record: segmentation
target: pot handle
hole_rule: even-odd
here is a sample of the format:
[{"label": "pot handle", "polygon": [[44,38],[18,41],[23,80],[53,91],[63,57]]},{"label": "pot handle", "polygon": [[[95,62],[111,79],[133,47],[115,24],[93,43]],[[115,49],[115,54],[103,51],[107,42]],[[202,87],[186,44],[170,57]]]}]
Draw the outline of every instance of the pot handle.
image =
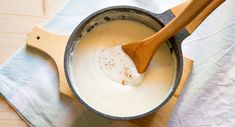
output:
[{"label": "pot handle", "polygon": [[[194,19],[183,29],[175,36],[176,41],[181,43],[181,42],[195,30],[207,16],[213,12],[218,6],[222,4],[225,0],[213,0],[198,16]],[[156,14],[156,18],[157,18],[165,24],[165,25],[171,21],[174,17],[179,15],[181,12],[182,11],[187,7],[190,2],[190,0],[189,0],[185,2],[184,3],[172,8],[161,14]]]},{"label": "pot handle", "polygon": [[[191,34],[201,23],[207,16],[208,18],[208,15],[212,13],[216,8],[222,4],[225,0],[213,0],[198,16],[185,27],[187,31]],[[188,1],[180,5],[178,6],[180,7],[175,7],[171,9],[172,13],[176,16],[180,14],[181,12],[182,11],[187,7],[190,2],[191,1]]]},{"label": "pot handle", "polygon": [[32,31],[29,33],[28,34],[27,42],[27,46],[35,48],[47,54],[53,59],[56,64],[58,72],[59,78],[59,86],[60,92],[61,92],[71,97],[73,97],[73,95],[68,85],[67,86],[67,82],[64,71],[64,56],[65,48],[69,38],[69,35],[57,35],[46,31],[41,28],[37,27],[34,27]]}]

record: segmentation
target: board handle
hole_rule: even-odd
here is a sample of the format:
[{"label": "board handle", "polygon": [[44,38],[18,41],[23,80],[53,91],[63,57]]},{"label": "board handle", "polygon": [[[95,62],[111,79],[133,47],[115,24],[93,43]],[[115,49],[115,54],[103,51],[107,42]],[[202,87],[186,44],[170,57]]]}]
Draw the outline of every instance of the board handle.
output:
[{"label": "board handle", "polygon": [[41,28],[37,27],[34,27],[30,33],[28,33],[27,44],[27,46],[35,48],[45,53],[51,57],[54,61],[57,67],[59,79],[59,85],[60,92],[61,92],[71,97],[73,97],[73,94],[67,84],[67,82],[64,71],[64,54],[66,45],[69,38],[69,35],[57,35],[46,31]]},{"label": "board handle", "polygon": [[[191,34],[201,23],[207,16],[215,10],[218,6],[222,4],[225,0],[213,0],[198,16],[194,19],[185,27],[187,31]],[[189,5],[190,1],[191,0],[189,0],[185,2],[184,3],[172,8],[171,10],[174,15],[177,16]]]}]

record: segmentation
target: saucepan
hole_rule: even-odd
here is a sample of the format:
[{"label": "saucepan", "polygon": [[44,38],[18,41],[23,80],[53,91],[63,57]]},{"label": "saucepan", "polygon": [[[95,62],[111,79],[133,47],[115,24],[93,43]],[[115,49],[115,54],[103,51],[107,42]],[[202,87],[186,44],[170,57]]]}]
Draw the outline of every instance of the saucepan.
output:
[{"label": "saucepan", "polygon": [[[64,68],[67,81],[75,97],[84,105],[89,109],[93,111],[99,115],[103,116],[107,118],[121,120],[128,120],[140,118],[148,115],[154,112],[160,108],[169,101],[175,92],[180,82],[182,76],[183,64],[183,57],[181,48],[181,44],[182,40],[189,36],[189,32],[185,29],[182,29],[178,34],[171,38],[166,42],[168,47],[172,54],[174,54],[176,64],[175,68],[176,72],[175,75],[174,80],[171,87],[165,96],[161,103],[155,105],[155,107],[149,110],[144,112],[140,112],[140,113],[136,115],[122,116],[113,115],[105,112],[105,110],[102,111],[98,110],[87,102],[84,98],[81,97],[79,91],[76,87],[76,83],[72,80],[74,80],[73,68],[71,66],[71,61],[73,61],[73,54],[76,46],[79,45],[81,39],[87,34],[100,25],[114,20],[130,20],[144,24],[149,27],[155,31],[159,31],[165,25],[175,17],[173,13],[169,10],[161,14],[156,14],[143,9],[131,6],[113,6],[103,9],[99,10],[90,15],[81,22],[74,30],[70,36],[65,50],[64,59]],[[92,81],[92,76],[91,79]]]}]

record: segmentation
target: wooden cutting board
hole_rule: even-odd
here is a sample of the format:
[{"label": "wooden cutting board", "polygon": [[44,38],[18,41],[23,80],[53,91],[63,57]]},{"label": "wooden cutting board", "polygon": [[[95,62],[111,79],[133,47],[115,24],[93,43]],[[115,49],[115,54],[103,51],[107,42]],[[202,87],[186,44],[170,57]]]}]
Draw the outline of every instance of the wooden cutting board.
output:
[{"label": "wooden cutting board", "polygon": [[[36,27],[28,34],[27,45],[28,46],[35,48],[42,51],[47,54],[53,59],[57,66],[59,76],[60,86],[60,92],[70,97],[74,98],[74,97],[68,85],[65,77],[63,64],[64,62],[64,57],[63,59],[66,44],[69,37],[68,35],[58,35],[45,31],[38,27]],[[135,125],[139,127],[165,127],[175,106],[179,96],[191,71],[193,63],[193,61],[187,58],[184,58],[183,74],[179,86],[176,91],[173,97],[159,110],[153,114],[141,119],[133,120],[129,121],[130,123]],[[223,0],[214,0],[206,9],[185,28],[188,33],[191,34],[204,19],[215,9],[222,3],[225,1]],[[176,16],[177,15],[187,6],[189,2],[188,1],[180,5],[169,10],[172,14]]]}]

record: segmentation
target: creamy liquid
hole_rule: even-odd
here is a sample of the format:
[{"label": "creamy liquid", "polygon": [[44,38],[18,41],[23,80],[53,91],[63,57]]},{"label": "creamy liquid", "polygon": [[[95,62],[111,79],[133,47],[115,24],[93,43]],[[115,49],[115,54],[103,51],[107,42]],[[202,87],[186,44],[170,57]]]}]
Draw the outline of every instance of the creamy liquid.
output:
[{"label": "creamy liquid", "polygon": [[116,82],[123,85],[130,85],[135,86],[139,84],[140,84],[143,79],[143,74],[138,73],[137,69],[134,63],[130,57],[123,51],[121,45],[116,46],[110,47],[102,50],[101,54],[99,54],[98,60],[99,66],[100,68],[107,77]]},{"label": "creamy liquid", "polygon": [[174,55],[172,55],[167,45],[168,44],[163,44],[157,51],[154,56],[147,70],[144,75],[143,80],[138,86],[124,85],[118,82],[111,80],[102,70],[99,64],[99,60],[100,55],[104,49],[118,45],[122,45],[128,42],[132,42],[143,39],[151,35],[155,32],[145,25],[137,22],[125,20],[114,20],[100,25],[96,27],[91,31],[85,35],[75,47],[71,61],[71,65],[73,84],[76,84],[74,88],[79,95],[89,106],[102,113],[114,116],[121,117],[127,117],[134,116],[142,114],[151,110],[161,103],[165,99],[169,92],[172,88],[175,77],[175,67],[176,63],[174,59]]}]

